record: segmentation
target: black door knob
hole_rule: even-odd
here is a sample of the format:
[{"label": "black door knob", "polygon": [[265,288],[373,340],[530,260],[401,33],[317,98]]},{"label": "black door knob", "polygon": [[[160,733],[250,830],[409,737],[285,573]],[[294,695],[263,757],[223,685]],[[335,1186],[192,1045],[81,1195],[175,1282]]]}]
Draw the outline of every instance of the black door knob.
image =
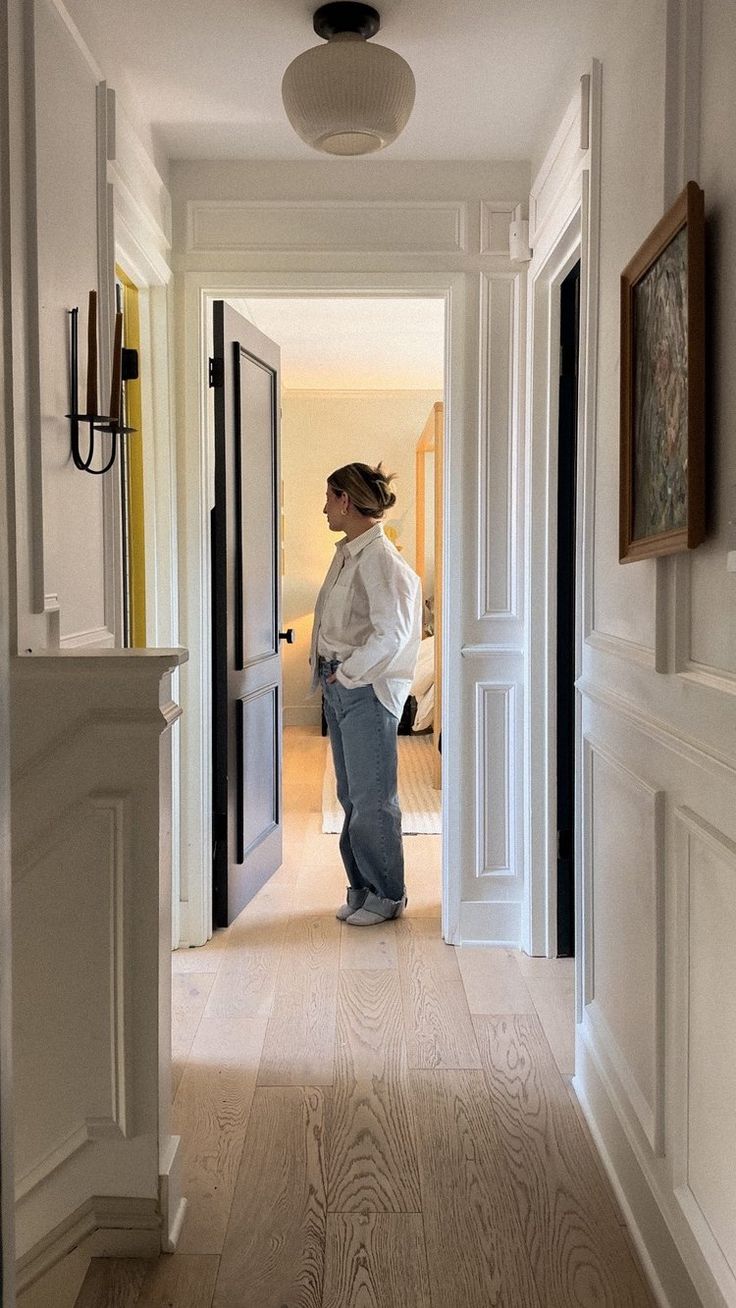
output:
[{"label": "black door knob", "polygon": [[289,628],[283,632],[279,632],[279,641],[285,641],[289,644],[295,644],[295,633],[293,628]]}]

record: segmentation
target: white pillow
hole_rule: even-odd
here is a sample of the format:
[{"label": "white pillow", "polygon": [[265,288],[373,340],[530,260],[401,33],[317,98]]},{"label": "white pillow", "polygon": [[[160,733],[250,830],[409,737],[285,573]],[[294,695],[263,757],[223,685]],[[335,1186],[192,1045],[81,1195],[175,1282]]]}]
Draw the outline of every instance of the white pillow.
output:
[{"label": "white pillow", "polygon": [[434,682],[434,637],[428,637],[421,641],[414,678],[411,688],[411,693],[418,700],[424,695],[426,691]]}]

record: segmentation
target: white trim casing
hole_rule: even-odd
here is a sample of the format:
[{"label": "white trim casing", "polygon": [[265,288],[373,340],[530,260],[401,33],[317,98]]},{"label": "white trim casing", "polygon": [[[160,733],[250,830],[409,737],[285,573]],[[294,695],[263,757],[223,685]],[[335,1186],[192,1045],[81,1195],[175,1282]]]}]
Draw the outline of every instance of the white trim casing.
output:
[{"label": "white trim casing", "polygon": [[[198,663],[193,662],[195,643],[189,633],[190,663],[182,671],[182,693],[190,707],[182,723],[182,749],[202,759],[201,765],[183,771],[182,836],[182,878],[181,945],[203,943],[211,931],[211,878],[201,875],[202,866],[208,870],[211,850],[209,779],[211,775],[210,733],[206,728],[210,711],[209,670],[211,657],[209,610],[210,578],[209,521],[214,473],[210,438],[182,450],[181,480],[188,487],[180,506],[186,543],[182,569],[191,580],[182,587],[189,618],[198,621],[197,645]],[[338,294],[381,296],[427,296],[444,298],[446,306],[446,375],[454,380],[446,389],[446,460],[445,541],[453,531],[458,539],[461,511],[458,501],[461,485],[456,466],[459,457],[453,448],[452,431],[461,425],[463,360],[464,278],[460,275],[416,275],[354,274],[341,277],[330,274],[250,274],[210,277],[205,287],[198,276],[187,275],[187,321],[199,323],[196,339],[187,341],[188,404],[197,403],[202,431],[210,431],[208,390],[204,364],[208,347],[208,317],[212,298],[243,295]],[[459,653],[450,636],[462,625],[458,610],[464,581],[454,550],[446,553],[445,588],[444,666],[450,670]],[[458,796],[444,788],[443,868],[460,866],[455,840],[463,819]],[[457,880],[446,874],[444,937],[458,942],[461,896]],[[458,720],[460,675],[447,673],[445,687],[448,721]],[[453,768],[453,731],[443,734],[444,766]],[[192,695],[198,698],[198,712],[192,713]],[[200,489],[198,498],[191,493],[194,479]],[[199,505],[195,522],[195,502]]]},{"label": "white trim casing", "polygon": [[18,55],[17,5],[3,0],[0,4],[0,145],[0,278],[3,286],[0,324],[0,412],[4,416],[0,424],[0,1302],[11,1308],[15,1301],[14,1147],[12,1005],[12,923],[10,797],[10,729],[9,656],[12,640],[10,566],[15,554],[11,541],[7,471],[10,466],[15,419],[11,303],[13,287],[10,229],[13,212],[11,201],[11,101],[15,88],[12,70]]},{"label": "white trim casing", "polygon": [[[552,957],[556,956],[556,747],[555,708],[557,467],[556,451],[559,332],[559,286],[579,257],[581,263],[580,378],[579,400],[577,557],[583,564],[576,582],[576,672],[579,676],[590,563],[581,550],[592,505],[596,390],[601,69],[595,61],[569,108],[532,187],[530,206],[530,239],[534,252],[528,273],[527,396],[526,611],[527,700],[525,718],[527,804],[525,810],[525,841],[530,872],[522,941],[527,953]],[[576,800],[577,940],[582,938],[582,904],[580,894],[581,796]],[[581,759],[579,729],[576,733],[577,776]]]},{"label": "white trim casing", "polygon": [[[499,201],[487,196],[488,172],[442,164],[423,171],[421,186],[378,169],[357,209],[356,194],[317,199],[320,165],[301,171],[301,195],[283,195],[284,171],[272,165],[253,166],[261,181],[250,190],[240,169],[224,165],[221,176],[209,181],[211,165],[186,164],[173,170],[175,264],[181,275],[177,312],[184,347],[178,351],[179,389],[184,401],[187,441],[180,443],[180,483],[182,633],[192,657],[183,674],[183,793],[181,944],[200,944],[210,933],[209,528],[213,475],[205,360],[208,349],[207,301],[218,296],[309,295],[436,296],[446,303],[446,449],[443,770],[451,783],[445,789],[443,827],[443,932],[446,940],[519,943],[523,881],[521,717],[524,696],[521,599],[523,476],[521,460],[524,276],[508,257],[508,220],[528,189],[528,174],[518,168],[519,190],[515,197],[504,165]],[[505,847],[513,864],[503,875],[476,875],[484,860],[477,841],[490,841],[484,812],[490,787],[477,790],[474,779],[479,726],[475,686],[513,686],[514,719],[504,743],[511,757],[485,761],[508,780],[505,804],[494,811],[506,822]],[[358,240],[353,220],[360,214]]]}]

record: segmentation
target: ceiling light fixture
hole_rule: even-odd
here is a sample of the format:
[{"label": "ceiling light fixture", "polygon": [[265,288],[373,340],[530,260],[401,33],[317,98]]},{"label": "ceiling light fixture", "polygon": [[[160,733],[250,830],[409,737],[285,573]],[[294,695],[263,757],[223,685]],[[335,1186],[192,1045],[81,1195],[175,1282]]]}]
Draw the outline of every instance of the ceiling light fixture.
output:
[{"label": "ceiling light fixture", "polygon": [[310,48],[295,59],[287,68],[282,81],[282,96],[287,116],[296,133],[311,147],[335,155],[359,155],[380,150],[396,139],[406,125],[414,103],[415,81],[411,68],[401,56],[384,46],[367,44],[380,29],[380,14],[371,6],[351,0],[336,0],[317,9],[313,19],[314,31],[328,43]]}]

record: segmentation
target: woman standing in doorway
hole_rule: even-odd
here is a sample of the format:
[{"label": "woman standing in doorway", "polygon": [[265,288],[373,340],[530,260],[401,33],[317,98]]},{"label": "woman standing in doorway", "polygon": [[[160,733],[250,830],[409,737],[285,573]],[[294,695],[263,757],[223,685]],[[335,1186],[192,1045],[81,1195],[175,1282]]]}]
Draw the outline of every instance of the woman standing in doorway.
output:
[{"label": "woman standing in doorway", "polygon": [[406,905],[400,811],[397,790],[397,727],[412,681],[421,638],[421,599],[419,579],[385,535],[380,520],[397,500],[391,489],[392,476],[362,463],[350,463],[329,476],[324,511],[330,530],[344,532],[317,600],[311,646],[312,688],[322,685],[324,708],[337,777],[337,794],[345,815],[339,847],[348,878],[347,899],[336,916],[354,926],[367,926],[400,916]]}]

